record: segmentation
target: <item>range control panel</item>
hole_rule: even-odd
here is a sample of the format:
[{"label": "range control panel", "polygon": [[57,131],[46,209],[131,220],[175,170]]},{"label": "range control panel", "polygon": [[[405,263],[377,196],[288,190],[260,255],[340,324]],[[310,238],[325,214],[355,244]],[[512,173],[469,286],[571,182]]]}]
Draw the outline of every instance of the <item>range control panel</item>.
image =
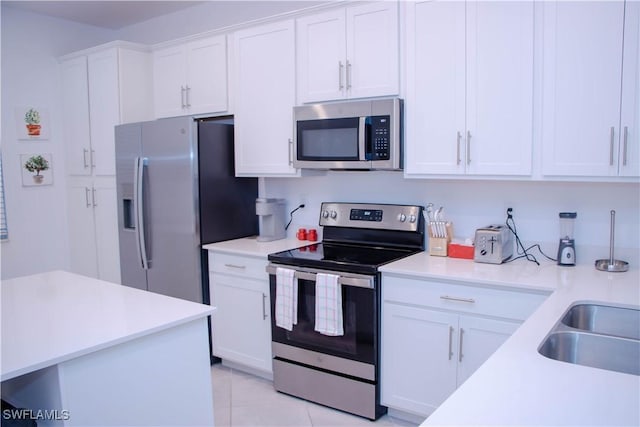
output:
[{"label": "range control panel", "polygon": [[321,203],[319,226],[326,226],[379,229],[407,231],[416,231],[422,219],[422,207],[411,205],[369,204],[328,202]]}]

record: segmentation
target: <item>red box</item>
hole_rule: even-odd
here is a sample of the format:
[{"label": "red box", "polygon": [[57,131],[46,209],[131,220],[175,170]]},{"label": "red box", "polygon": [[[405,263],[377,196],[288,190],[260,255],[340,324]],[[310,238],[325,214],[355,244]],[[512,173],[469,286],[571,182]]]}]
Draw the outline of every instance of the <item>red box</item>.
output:
[{"label": "red box", "polygon": [[474,258],[474,246],[458,244],[456,243],[449,243],[448,248],[448,256],[453,258],[472,259]]}]

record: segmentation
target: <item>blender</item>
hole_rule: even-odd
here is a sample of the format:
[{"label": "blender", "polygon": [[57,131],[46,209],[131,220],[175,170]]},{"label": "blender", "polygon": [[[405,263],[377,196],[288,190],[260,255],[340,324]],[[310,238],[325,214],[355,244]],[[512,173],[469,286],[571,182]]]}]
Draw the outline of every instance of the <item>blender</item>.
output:
[{"label": "blender", "polygon": [[560,224],[560,237],[557,260],[557,264],[563,266],[572,266],[576,265],[575,256],[574,225],[577,214],[576,212],[559,212]]}]

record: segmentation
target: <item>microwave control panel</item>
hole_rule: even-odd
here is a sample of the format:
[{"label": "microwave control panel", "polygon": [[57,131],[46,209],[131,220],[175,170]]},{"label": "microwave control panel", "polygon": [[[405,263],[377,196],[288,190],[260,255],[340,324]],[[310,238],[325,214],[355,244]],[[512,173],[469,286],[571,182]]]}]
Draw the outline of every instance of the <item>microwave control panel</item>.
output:
[{"label": "microwave control panel", "polygon": [[369,151],[371,158],[367,160],[388,160],[390,157],[390,145],[391,123],[390,116],[386,115],[382,116],[372,116],[367,118],[370,120],[370,137],[371,149]]}]

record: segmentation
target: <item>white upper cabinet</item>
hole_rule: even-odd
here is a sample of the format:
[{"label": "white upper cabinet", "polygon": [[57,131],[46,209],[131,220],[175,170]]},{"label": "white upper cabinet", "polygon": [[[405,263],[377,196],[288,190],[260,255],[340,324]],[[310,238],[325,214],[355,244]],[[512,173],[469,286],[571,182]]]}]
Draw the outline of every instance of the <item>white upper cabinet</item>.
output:
[{"label": "white upper cabinet", "polygon": [[624,176],[630,176],[635,177],[640,176],[640,2],[627,2],[625,6],[625,22],[623,64],[621,127],[621,140],[619,152],[619,175]]},{"label": "white upper cabinet", "polygon": [[299,174],[292,164],[293,122],[293,107],[295,103],[295,53],[294,20],[289,20],[253,27],[234,33],[233,52],[235,147],[235,171],[237,176],[295,176]]},{"label": "white upper cabinet", "polygon": [[90,175],[92,171],[91,166],[91,156],[88,85],[87,60],[86,55],[64,61],[61,65],[62,85],[62,90],[64,141],[66,152],[67,171],[71,175]]},{"label": "white upper cabinet", "polygon": [[147,52],[119,47],[110,47],[83,54],[71,56],[61,62],[62,86],[63,123],[67,156],[67,170],[69,175],[101,176],[115,175],[114,126],[124,123],[151,119],[151,85],[148,80],[151,70],[150,56]]},{"label": "white upper cabinet", "polygon": [[394,95],[399,94],[399,52],[398,5],[395,0],[333,10],[300,18],[296,20],[297,38],[297,85],[299,102],[303,103],[354,98]]},{"label": "white upper cabinet", "polygon": [[[621,1],[593,2],[550,2],[543,2],[544,14],[542,137],[542,152],[543,174],[549,176],[597,176],[638,175],[638,67],[638,7],[632,1],[626,4],[628,14],[625,18],[625,3]],[[625,109],[621,116],[621,103]]]},{"label": "white upper cabinet", "polygon": [[155,116],[158,118],[194,114],[222,112],[228,110],[227,73],[227,54],[226,35],[220,35],[190,42],[175,46],[155,50],[153,56]]},{"label": "white upper cabinet", "polygon": [[407,3],[407,30],[406,159],[406,175],[468,174],[473,175],[530,175],[532,170],[534,6],[533,2],[428,2]]}]

